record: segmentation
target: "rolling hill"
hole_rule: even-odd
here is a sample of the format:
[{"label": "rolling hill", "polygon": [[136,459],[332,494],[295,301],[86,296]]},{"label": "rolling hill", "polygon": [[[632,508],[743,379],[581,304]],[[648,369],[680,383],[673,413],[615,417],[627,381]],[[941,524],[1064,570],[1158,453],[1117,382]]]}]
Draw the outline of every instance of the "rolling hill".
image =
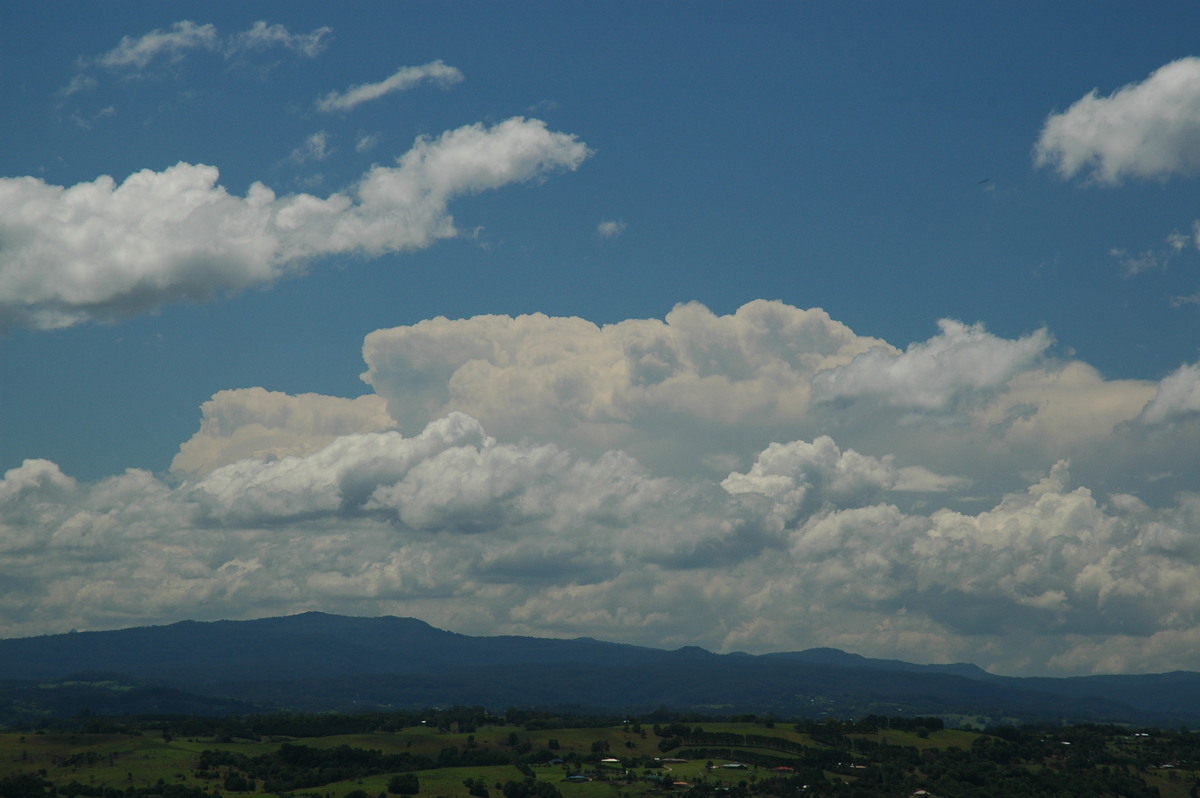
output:
[{"label": "rolling hill", "polygon": [[828,648],[762,655],[716,654],[692,646],[671,651],[583,639],[566,640],[510,636],[480,637],[451,633],[412,618],[362,618],[312,613],[250,621],[184,622],[163,626],[0,640],[0,723],[13,724],[88,711],[109,714],[242,714],[258,711],[356,711],[421,708],[459,704],[492,708],[568,706],[587,711],[644,712],[659,707],[710,714],[773,713],[779,717],[859,717],[867,714],[964,716],[992,722],[1085,721],[1171,726],[1200,724],[1200,673],[1064,678],[1019,678],[996,676],[970,664],[928,665],[868,658]]}]

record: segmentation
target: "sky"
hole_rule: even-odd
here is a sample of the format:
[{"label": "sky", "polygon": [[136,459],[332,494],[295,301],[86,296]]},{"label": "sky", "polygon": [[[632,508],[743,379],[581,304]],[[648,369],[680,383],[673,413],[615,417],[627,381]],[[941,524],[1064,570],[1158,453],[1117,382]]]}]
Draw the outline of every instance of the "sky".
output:
[{"label": "sky", "polygon": [[410,616],[462,634],[591,637],[642,645],[759,653],[825,646],[918,662],[969,662],[1011,676],[1200,670],[1200,51],[1195,2],[608,3],[3,3],[0,17],[0,638],[304,612]]}]

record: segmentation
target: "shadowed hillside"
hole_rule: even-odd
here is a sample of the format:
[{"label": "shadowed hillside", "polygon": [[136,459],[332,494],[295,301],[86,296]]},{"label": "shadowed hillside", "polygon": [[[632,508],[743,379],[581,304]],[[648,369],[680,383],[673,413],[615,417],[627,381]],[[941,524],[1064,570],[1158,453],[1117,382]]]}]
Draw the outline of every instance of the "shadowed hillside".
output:
[{"label": "shadowed hillside", "polygon": [[439,630],[419,620],[393,617],[363,618],[309,613],[251,621],[183,622],[166,626],[0,640],[0,698],[5,699],[4,723],[41,716],[66,716],[86,710],[111,714],[156,712],[217,715],[281,709],[315,711],[467,705],[491,707],[567,705],[590,709],[644,711],[657,707],[716,713],[772,713],[787,717],[857,717],[870,714],[962,716],[997,721],[1096,721],[1183,725],[1200,723],[1200,675],[1192,673],[1063,679],[998,677],[969,664],[931,665],[872,659],[831,649],[761,655],[719,655],[693,647],[670,651],[583,639],[561,640],[511,636],[476,637]]}]

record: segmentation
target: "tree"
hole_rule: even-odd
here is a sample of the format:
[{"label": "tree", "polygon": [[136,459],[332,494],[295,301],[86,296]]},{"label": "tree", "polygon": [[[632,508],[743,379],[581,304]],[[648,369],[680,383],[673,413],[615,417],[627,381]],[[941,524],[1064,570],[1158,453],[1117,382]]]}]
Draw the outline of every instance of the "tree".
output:
[{"label": "tree", "polygon": [[224,790],[231,792],[248,792],[254,790],[255,785],[243,776],[237,773],[229,773],[224,780]]},{"label": "tree", "polygon": [[389,780],[387,787],[387,792],[391,794],[404,795],[415,795],[419,793],[419,778],[413,773],[403,773],[392,776]]}]

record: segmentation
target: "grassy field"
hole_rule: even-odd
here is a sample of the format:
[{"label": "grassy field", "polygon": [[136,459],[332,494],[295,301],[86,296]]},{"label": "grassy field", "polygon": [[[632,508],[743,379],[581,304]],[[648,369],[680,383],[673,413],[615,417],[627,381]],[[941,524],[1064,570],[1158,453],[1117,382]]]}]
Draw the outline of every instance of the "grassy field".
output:
[{"label": "grassy field", "polygon": [[[342,747],[438,760],[446,749],[494,751],[508,755],[523,751],[537,781],[554,785],[564,798],[635,798],[657,791],[657,785],[641,778],[649,774],[665,775],[668,782],[732,787],[773,777],[770,767],[749,765],[738,770],[722,766],[759,756],[786,757],[778,748],[733,747],[728,759],[673,761],[686,747],[662,754],[658,749],[659,737],[648,727],[642,732],[632,725],[529,731],[519,726],[479,725],[471,733],[441,730],[422,725],[395,731],[261,741],[171,737],[146,727],[138,734],[84,734],[0,733],[0,779],[17,774],[39,774],[61,788],[74,782],[91,788],[140,789],[162,784],[206,790],[210,794],[255,798],[271,796],[276,792],[231,792],[224,787],[224,766],[206,780],[197,770],[204,750],[233,752],[250,758],[277,752],[284,743],[329,751]],[[886,745],[913,750],[922,758],[939,751],[965,756],[982,736],[979,732],[962,730],[905,731],[891,728],[872,733],[848,733],[834,759],[844,762],[834,779],[854,780],[867,773],[868,754],[859,751]],[[501,785],[527,779],[516,764],[437,768],[417,771],[420,798],[471,798],[467,782],[486,785],[492,798],[504,798]],[[704,732],[780,738],[816,751],[835,751],[783,722],[772,728],[751,723],[703,723]],[[386,795],[390,772],[292,791],[294,797],[340,798],[361,789],[370,798]],[[1137,769],[1144,783],[1157,788],[1162,798],[1185,798],[1197,784],[1195,771],[1164,766]],[[1137,743],[1118,736],[1109,744],[1131,752],[1151,744],[1143,734]],[[582,771],[591,778],[581,782],[566,781],[568,776]],[[645,760],[627,773],[626,764],[635,757]],[[565,763],[547,764],[551,757],[565,759]],[[1037,763],[1015,766],[1042,770]],[[603,757],[625,762],[601,763]]]},{"label": "grassy field", "polygon": [[[221,781],[196,777],[199,755],[206,749],[236,752],[251,757],[277,750],[284,740],[219,742],[201,738],[166,738],[149,729],[141,734],[0,734],[0,778],[17,773],[39,773],[53,783],[137,789],[163,783],[221,789]],[[449,747],[510,751],[512,742],[565,759],[584,759],[671,756],[658,752],[658,738],[648,730],[640,733],[627,726],[526,732],[521,726],[481,726],[472,733],[442,732],[421,725],[393,733],[357,734],[293,739],[289,742],[326,750],[346,746],[392,754],[407,753],[436,760],[440,752]],[[622,764],[549,765],[535,761],[532,766],[537,779],[553,783],[566,798],[639,795],[653,788],[646,781],[627,782]],[[423,797],[468,798],[467,779],[486,784],[497,798],[496,785],[525,778],[514,765],[430,769],[417,772]],[[704,761],[666,763],[661,770],[675,781],[732,785],[757,775],[759,769],[729,770],[719,767],[726,762],[718,759],[710,770]],[[389,774],[336,783],[297,793],[339,797],[355,790],[363,790],[373,798],[386,791]],[[759,724],[705,724],[706,731],[779,737],[817,748],[819,744],[786,726],[768,730]],[[609,775],[612,781],[567,782],[565,777],[581,768]],[[935,732],[921,745],[951,744],[962,744],[954,732]],[[917,736],[889,731],[890,742],[917,744]],[[247,798],[275,793],[239,792]],[[635,775],[643,776],[647,768],[639,768]]]}]

